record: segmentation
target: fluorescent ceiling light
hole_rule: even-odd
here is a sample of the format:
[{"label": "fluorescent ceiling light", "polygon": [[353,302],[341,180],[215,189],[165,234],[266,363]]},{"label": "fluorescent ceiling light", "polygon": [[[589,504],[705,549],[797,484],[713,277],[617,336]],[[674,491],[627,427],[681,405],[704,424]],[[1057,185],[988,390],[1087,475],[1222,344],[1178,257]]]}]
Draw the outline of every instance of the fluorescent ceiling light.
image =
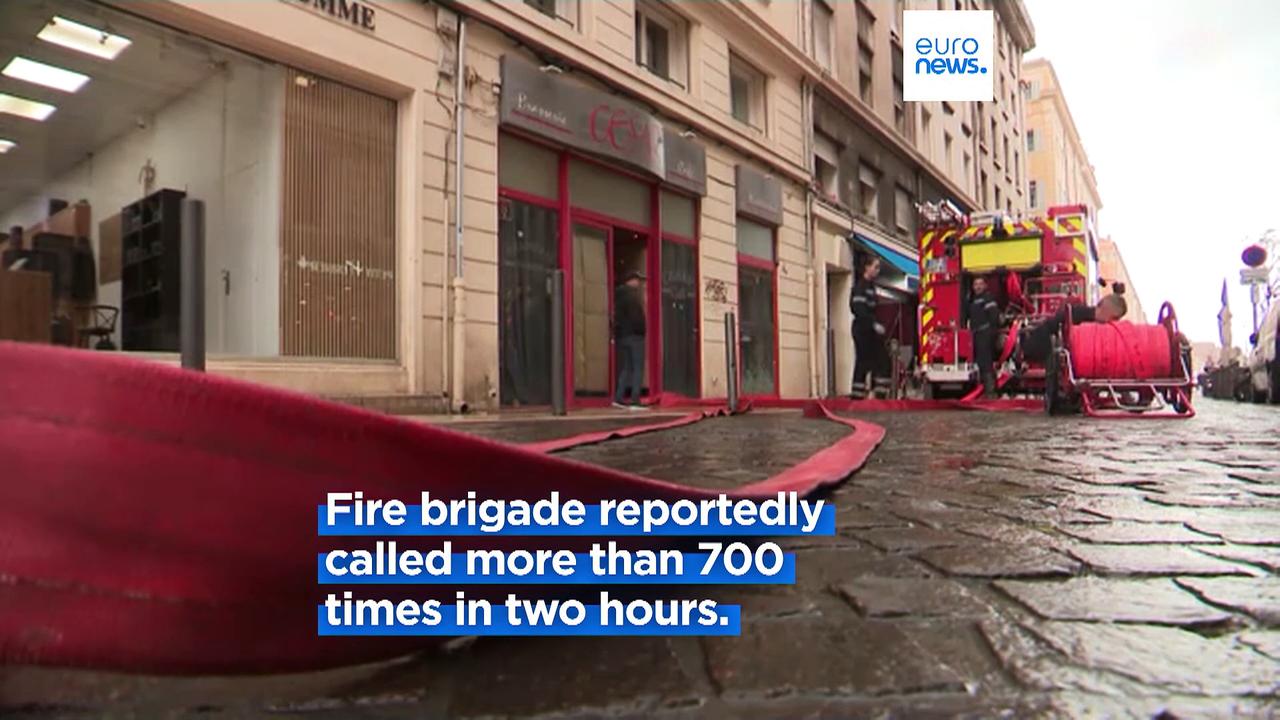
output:
[{"label": "fluorescent ceiling light", "polygon": [[90,78],[86,75],[27,59],[19,56],[14,58],[1,72],[6,76],[60,90],[73,93],[79,90]]},{"label": "fluorescent ceiling light", "polygon": [[46,120],[57,108],[51,105],[0,93],[0,112],[40,121]]},{"label": "fluorescent ceiling light", "polygon": [[16,147],[16,143],[4,139],[0,139],[0,154],[6,153],[13,148]]},{"label": "fluorescent ceiling light", "polygon": [[129,39],[63,18],[56,15],[36,37],[45,41],[104,59],[113,60],[132,43]]}]

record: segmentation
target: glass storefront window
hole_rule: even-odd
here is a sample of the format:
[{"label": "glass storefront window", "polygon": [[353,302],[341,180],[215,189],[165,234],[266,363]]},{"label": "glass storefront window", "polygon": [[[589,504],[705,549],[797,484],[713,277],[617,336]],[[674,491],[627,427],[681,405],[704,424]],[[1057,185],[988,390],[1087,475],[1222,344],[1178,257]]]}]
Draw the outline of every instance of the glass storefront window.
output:
[{"label": "glass storefront window", "polygon": [[[205,203],[205,342],[209,354],[240,357],[293,356],[394,359],[397,351],[396,166],[397,103],[222,47],[86,0],[49,0],[42,2],[0,3],[0,46],[86,78],[74,92],[52,90],[31,79],[3,78],[4,92],[49,104],[53,110],[44,120],[0,115],[0,137],[13,144],[0,157],[0,257],[0,288],[6,295],[32,292],[10,271],[20,259],[23,272],[48,275],[49,302],[32,311],[30,336],[16,339],[108,350],[176,353],[179,334],[181,205],[185,198]],[[37,38],[56,16],[110,33],[119,52],[108,59]]]},{"label": "glass storefront window", "polygon": [[650,224],[650,187],[644,183],[597,165],[576,159],[570,159],[569,184],[570,202],[572,206],[646,227]]},{"label": "glass storefront window", "polygon": [[499,137],[499,185],[505,188],[554,200],[558,195],[558,164],[559,154],[554,150],[502,133]]},{"label": "glass storefront window", "polygon": [[696,203],[692,198],[663,190],[661,194],[661,221],[663,232],[673,234],[690,239],[696,237]]},{"label": "glass storefront window", "polygon": [[770,227],[739,217],[737,221],[736,233],[738,252],[768,262],[774,262],[774,231]]},{"label": "glass storefront window", "polygon": [[775,375],[775,348],[776,326],[774,306],[774,270],[739,264],[739,320],[742,394],[770,396],[776,394]]}]

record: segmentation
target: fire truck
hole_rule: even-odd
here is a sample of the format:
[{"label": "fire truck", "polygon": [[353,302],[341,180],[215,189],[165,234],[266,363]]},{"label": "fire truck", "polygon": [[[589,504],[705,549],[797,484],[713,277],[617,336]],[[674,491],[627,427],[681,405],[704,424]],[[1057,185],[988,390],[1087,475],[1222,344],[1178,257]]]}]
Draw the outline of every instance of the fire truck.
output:
[{"label": "fire truck", "polygon": [[1100,294],[1093,219],[1087,205],[1051,206],[1043,216],[1019,217],[996,213],[965,214],[948,202],[919,205],[918,237],[920,262],[919,342],[917,370],[926,398],[969,396],[980,385],[967,313],[973,278],[983,276],[1001,311],[996,373],[1002,394],[1043,394],[1045,386],[1045,367],[1023,361],[1015,350],[1017,332],[1047,319],[1066,303],[1096,303]]}]

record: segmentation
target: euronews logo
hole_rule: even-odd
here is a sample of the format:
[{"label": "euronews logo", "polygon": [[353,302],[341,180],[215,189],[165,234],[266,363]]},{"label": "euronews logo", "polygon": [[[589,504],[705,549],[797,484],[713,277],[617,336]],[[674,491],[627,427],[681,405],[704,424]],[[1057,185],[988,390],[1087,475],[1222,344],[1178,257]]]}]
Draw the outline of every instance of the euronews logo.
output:
[{"label": "euronews logo", "polygon": [[933,74],[984,74],[988,72],[986,65],[980,66],[976,55],[980,47],[979,41],[971,36],[966,38],[948,38],[942,39],[922,38],[916,42],[916,49],[920,56],[915,63],[915,72]]},{"label": "euronews logo", "polygon": [[993,49],[994,45],[994,12],[982,11],[904,11],[904,99],[908,101],[992,101],[994,97]]}]

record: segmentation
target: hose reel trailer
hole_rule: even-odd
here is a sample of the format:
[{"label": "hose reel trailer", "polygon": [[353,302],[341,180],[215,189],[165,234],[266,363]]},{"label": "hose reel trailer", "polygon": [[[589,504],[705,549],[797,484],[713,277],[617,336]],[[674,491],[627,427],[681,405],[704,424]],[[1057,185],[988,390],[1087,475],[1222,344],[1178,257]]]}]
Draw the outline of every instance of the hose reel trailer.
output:
[{"label": "hose reel trailer", "polygon": [[1047,412],[1055,414],[1079,411],[1089,417],[1193,417],[1190,349],[1178,329],[1176,315],[1171,305],[1165,302],[1155,325],[1135,324],[1127,322],[1064,324],[1051,352],[1046,370],[1045,404]]}]

